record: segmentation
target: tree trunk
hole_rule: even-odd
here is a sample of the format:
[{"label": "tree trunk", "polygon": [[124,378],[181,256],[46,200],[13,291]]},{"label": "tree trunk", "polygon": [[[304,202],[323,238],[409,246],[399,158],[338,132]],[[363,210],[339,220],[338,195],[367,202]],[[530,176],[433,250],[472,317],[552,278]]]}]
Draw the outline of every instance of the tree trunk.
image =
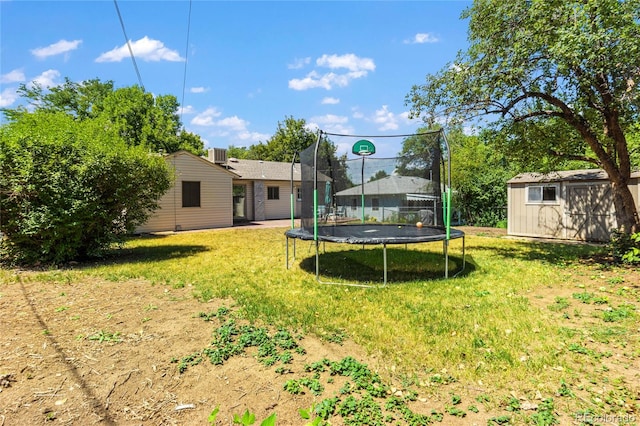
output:
[{"label": "tree trunk", "polygon": [[621,184],[616,182],[612,178],[612,192],[614,200],[614,204],[618,228],[627,234],[631,233],[640,232],[640,223],[637,210],[633,196],[627,184],[625,183]]}]

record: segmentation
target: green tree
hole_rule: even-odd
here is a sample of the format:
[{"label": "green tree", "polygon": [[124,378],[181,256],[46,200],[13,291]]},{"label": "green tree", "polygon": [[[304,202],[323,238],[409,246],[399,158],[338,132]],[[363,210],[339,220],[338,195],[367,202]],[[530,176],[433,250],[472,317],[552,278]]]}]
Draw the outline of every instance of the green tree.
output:
[{"label": "green tree", "polygon": [[165,162],[159,155],[150,155],[144,146],[128,146],[103,119],[77,120],[66,112],[37,111],[33,113],[23,113],[13,121],[0,127],[0,215],[3,237],[0,243],[0,257],[5,261],[24,263],[38,262],[59,264],[74,259],[99,255],[114,242],[118,242],[146,220],[151,212],[157,207],[157,200],[170,187],[171,175]]},{"label": "green tree", "polygon": [[493,127],[501,133],[502,150],[517,160],[543,171],[563,166],[567,160],[584,162],[605,170],[612,184],[618,224],[628,232],[639,229],[640,225],[637,210],[628,186],[632,167],[628,136],[631,128],[639,120],[640,110],[639,70],[640,60],[640,0],[550,0],[535,0],[516,2],[505,0],[477,0],[463,13],[462,18],[469,18],[469,49],[458,54],[456,60],[435,74],[426,76],[426,84],[414,86],[406,98],[413,116],[425,115],[428,120],[441,115],[463,119],[485,115],[493,119]]},{"label": "green tree", "polygon": [[[38,84],[31,86],[22,84],[18,91],[34,111],[61,112],[80,120],[102,118],[112,128],[116,129],[127,144],[135,146],[141,145],[154,152],[172,153],[181,150],[186,150],[198,155],[204,154],[204,145],[199,135],[182,131],[178,112],[179,106],[175,95],[153,95],[136,86],[115,89],[112,81],[102,82],[98,79],[89,80],[79,83],[72,82],[67,77],[62,85],[45,90]],[[26,107],[21,106],[15,109],[2,109],[3,113],[11,122],[29,111]]]},{"label": "green tree", "polygon": [[285,122],[278,122],[277,128],[275,134],[264,144],[262,143],[250,146],[246,158],[258,160],[272,161],[291,162],[295,153],[300,152],[317,141],[317,134],[308,129],[304,119],[296,119],[291,116],[285,118]]},{"label": "green tree", "polygon": [[461,218],[468,224],[478,226],[496,226],[500,220],[506,220],[507,193],[507,181],[516,173],[509,167],[505,156],[490,145],[491,140],[483,133],[479,136],[465,135],[460,128],[450,130],[447,135],[451,150],[453,199],[452,203],[455,209],[461,213]]}]

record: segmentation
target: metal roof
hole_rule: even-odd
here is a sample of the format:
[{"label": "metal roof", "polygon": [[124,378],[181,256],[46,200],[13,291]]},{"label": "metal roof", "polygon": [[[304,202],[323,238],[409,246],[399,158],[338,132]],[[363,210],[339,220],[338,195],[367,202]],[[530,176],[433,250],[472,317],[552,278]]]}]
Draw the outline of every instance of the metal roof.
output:
[{"label": "metal roof", "polygon": [[[434,194],[435,190],[433,181],[418,177],[392,175],[387,177],[370,182],[365,183],[364,188],[364,194],[370,194]],[[336,193],[335,196],[345,196],[360,195],[362,191],[362,184]]]}]

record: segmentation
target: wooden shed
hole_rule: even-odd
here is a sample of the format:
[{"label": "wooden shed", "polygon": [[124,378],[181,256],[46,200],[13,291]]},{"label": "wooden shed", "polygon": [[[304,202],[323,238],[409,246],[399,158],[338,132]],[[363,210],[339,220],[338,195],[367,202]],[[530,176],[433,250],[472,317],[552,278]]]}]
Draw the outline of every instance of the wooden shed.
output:
[{"label": "wooden shed", "polygon": [[185,151],[181,151],[165,156],[166,160],[171,166],[175,174],[174,184],[169,190],[159,201],[159,207],[145,224],[137,228],[136,232],[155,232],[189,230],[226,227],[233,227],[233,215],[232,182],[235,175],[219,165]]},{"label": "wooden shed", "polygon": [[[609,241],[611,230],[617,228],[611,185],[604,170],[596,169],[553,172],[548,174],[530,173],[521,174],[508,181],[508,235],[602,242]],[[640,172],[634,172],[629,186],[638,207],[640,198]]]}]

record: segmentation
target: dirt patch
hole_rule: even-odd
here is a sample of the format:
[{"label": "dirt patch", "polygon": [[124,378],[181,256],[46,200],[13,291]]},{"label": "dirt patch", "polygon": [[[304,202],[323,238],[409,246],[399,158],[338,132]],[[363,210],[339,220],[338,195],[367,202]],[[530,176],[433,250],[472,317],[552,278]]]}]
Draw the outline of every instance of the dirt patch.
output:
[{"label": "dirt patch", "polygon": [[[299,411],[332,395],[337,395],[347,380],[339,377],[325,382],[323,396],[315,396],[308,391],[298,396],[282,388],[287,380],[311,376],[304,366],[325,359],[337,361],[350,357],[376,371],[378,361],[349,340],[334,343],[306,335],[295,337],[306,352],[296,355],[284,372],[259,362],[255,349],[226,360],[223,365],[213,365],[206,359],[190,365],[181,373],[178,365],[191,354],[201,353],[211,342],[216,328],[213,322],[204,321],[200,314],[227,308],[234,312],[234,303],[230,300],[213,300],[203,304],[194,297],[191,288],[155,286],[143,281],[114,282],[95,280],[67,284],[31,281],[32,274],[24,272],[19,283],[5,284],[0,288],[0,369],[0,425],[45,424],[148,424],[163,425],[186,424],[208,424],[207,419],[216,406],[220,409],[215,424],[232,424],[234,417],[248,410],[256,416],[257,423],[276,412],[278,425],[304,425]],[[428,414],[443,403],[437,397],[429,400],[422,398],[411,403],[412,411]],[[468,424],[461,420],[452,419],[453,424]],[[332,424],[342,424],[340,419],[333,418]],[[400,392],[391,386],[390,392]]]},{"label": "dirt patch", "polygon": [[[218,424],[231,424],[234,414],[241,414],[248,409],[260,420],[277,410],[280,425],[283,419],[301,419],[297,409],[311,405],[314,398],[308,395],[295,396],[282,391],[283,377],[248,355],[231,358],[224,365],[213,368],[208,361],[180,373],[175,360],[202,350],[211,341],[213,326],[198,317],[198,313],[214,311],[223,306],[231,306],[233,301],[217,300],[202,304],[194,298],[189,288],[177,289],[154,286],[144,282],[130,281],[125,283],[97,282],[69,285],[30,283],[5,285],[0,290],[0,328],[4,330],[0,339],[0,374],[3,378],[0,394],[0,424],[41,424],[49,420],[70,424],[204,424],[213,409],[219,405]],[[306,336],[302,342],[308,354],[297,357],[290,369],[301,371],[305,363],[322,358],[340,359],[348,355],[364,357],[363,351],[352,343],[334,344]]]}]

